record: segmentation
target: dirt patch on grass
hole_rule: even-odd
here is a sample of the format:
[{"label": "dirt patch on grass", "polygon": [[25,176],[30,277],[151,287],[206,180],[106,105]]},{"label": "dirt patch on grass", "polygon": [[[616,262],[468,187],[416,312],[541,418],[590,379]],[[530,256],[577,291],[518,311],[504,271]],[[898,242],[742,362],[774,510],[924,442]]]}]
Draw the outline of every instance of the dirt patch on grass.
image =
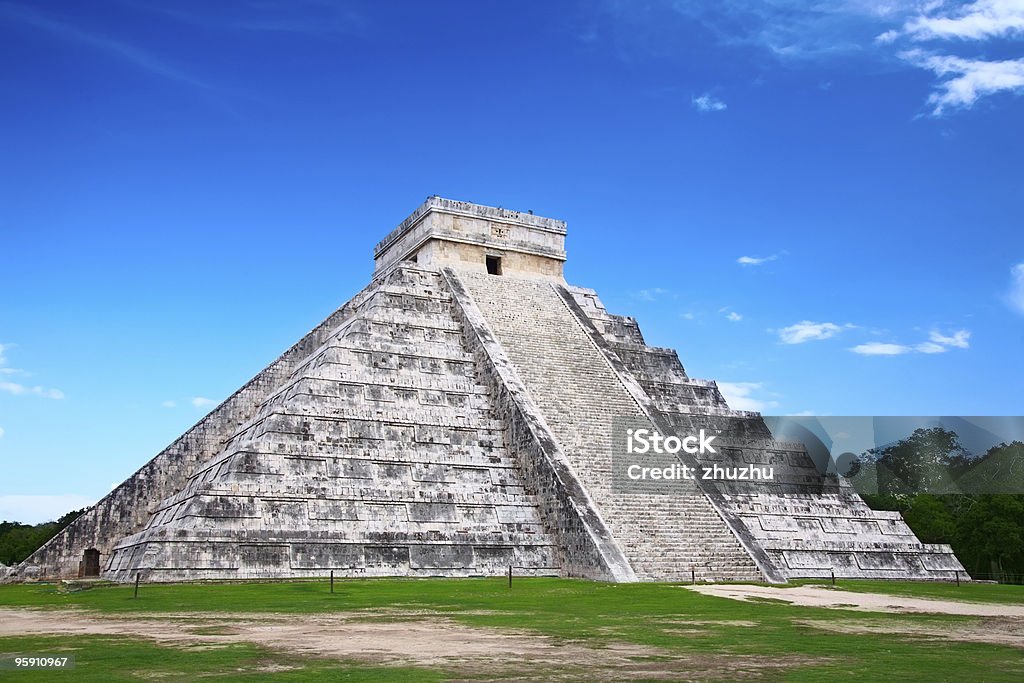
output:
[{"label": "dirt patch on grass", "polygon": [[757,622],[746,620],[696,620],[681,618],[667,617],[662,617],[657,620],[662,623],[674,624],[684,626],[712,626],[735,627],[755,627],[759,625]]},{"label": "dirt patch on grass", "polygon": [[242,641],[293,654],[390,665],[409,665],[439,668],[466,676],[496,676],[504,680],[615,680],[628,678],[706,680],[762,677],[765,673],[810,663],[798,657],[750,655],[717,655],[677,652],[625,642],[609,642],[595,648],[580,642],[567,642],[539,634],[502,629],[466,626],[443,614],[416,614],[402,621],[393,610],[375,612],[365,610],[341,614],[155,614],[113,616],[80,610],[51,610],[0,608],[0,637],[51,634],[143,637],[167,646],[213,647]]},{"label": "dirt patch on grass", "polygon": [[793,622],[822,630],[839,633],[860,634],[890,634],[934,640],[966,642],[980,642],[1024,648],[1024,621],[1012,618],[988,618],[969,623],[954,623],[936,624],[909,620],[889,619],[882,621],[830,619],[826,620],[808,619]]},{"label": "dirt patch on grass", "polygon": [[860,593],[815,586],[805,586],[786,588],[750,585],[719,584],[687,586],[683,588],[710,595],[752,602],[780,602],[801,606],[805,606],[880,612],[926,613],[968,616],[1018,618],[1024,620],[1024,605],[1003,605],[991,603],[976,603],[871,593]]}]

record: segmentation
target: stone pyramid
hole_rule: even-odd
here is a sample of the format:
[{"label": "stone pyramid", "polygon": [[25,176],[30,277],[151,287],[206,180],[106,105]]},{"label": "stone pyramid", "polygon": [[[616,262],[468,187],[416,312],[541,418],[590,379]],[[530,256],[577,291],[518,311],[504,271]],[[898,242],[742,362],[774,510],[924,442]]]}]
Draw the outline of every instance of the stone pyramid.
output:
[{"label": "stone pyramid", "polygon": [[[802,443],[774,441],[759,414],[730,409],[714,382],[689,378],[674,351],[646,345],[634,319],[608,314],[594,291],[568,285],[563,278],[565,222],[432,196],[376,246],[373,282],[21,565],[18,576],[59,577],[80,574],[85,553],[100,551],[102,576],[119,581],[160,581],[338,576],[471,576],[503,574],[580,576],[600,580],[739,580],[781,582],[797,577],[951,578],[966,575],[948,546],[921,544],[897,513],[872,512],[846,482],[811,492],[798,484],[822,479]],[[676,495],[652,495],[615,486],[615,424],[624,418],[668,435],[710,430],[721,436],[720,455],[686,457],[694,465],[726,456],[737,462],[775,465],[779,482],[756,490],[699,482],[680,482]]]}]

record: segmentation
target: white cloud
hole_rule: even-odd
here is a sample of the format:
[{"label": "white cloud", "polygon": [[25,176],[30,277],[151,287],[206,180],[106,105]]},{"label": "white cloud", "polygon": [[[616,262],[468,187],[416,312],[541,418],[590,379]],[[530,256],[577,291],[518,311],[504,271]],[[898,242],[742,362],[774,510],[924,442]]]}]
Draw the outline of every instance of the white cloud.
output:
[{"label": "white cloud", "polygon": [[903,344],[874,342],[862,344],[852,347],[850,351],[863,355],[901,355],[915,352],[919,353],[932,354],[944,353],[951,348],[969,349],[970,331],[963,329],[954,331],[950,336],[934,330],[929,335],[929,339],[912,346]]},{"label": "white cloud", "polygon": [[672,291],[668,289],[659,287],[653,287],[633,292],[632,296],[636,299],[642,301],[654,301],[658,299],[673,295]]},{"label": "white cloud", "polygon": [[930,54],[916,49],[900,53],[900,57],[917,66],[932,71],[940,78],[937,88],[927,99],[927,103],[932,106],[932,116],[940,116],[949,108],[969,109],[979,98],[1002,92],[1024,92],[1024,59],[993,61],[960,58],[955,56]]},{"label": "white cloud", "polygon": [[1011,268],[1011,283],[1007,298],[1008,304],[1018,312],[1024,314],[1024,262],[1017,264]]},{"label": "white cloud", "polygon": [[969,348],[970,331],[963,329],[953,332],[951,336],[944,335],[937,331],[930,332],[929,339],[929,343],[946,346],[950,346],[964,349]]},{"label": "white cloud", "polygon": [[172,400],[166,400],[161,403],[161,406],[165,408],[172,408],[176,407],[176,402]]},{"label": "white cloud", "polygon": [[737,322],[743,319],[742,315],[734,311],[731,311],[726,314],[726,319],[732,322]]},{"label": "white cloud", "polygon": [[766,257],[754,257],[743,255],[736,260],[737,263],[744,266],[756,266],[761,265],[767,262],[773,261],[778,258],[778,254],[774,254]]},{"label": "white cloud", "polygon": [[861,355],[884,355],[888,356],[905,354],[913,350],[912,348],[901,344],[874,342],[869,342],[852,347],[850,350]]},{"label": "white cloud", "polygon": [[[57,400],[64,398],[64,393],[57,389],[38,386],[28,386],[14,382],[0,382],[0,392],[5,392],[14,395],[34,395]],[[25,371],[19,369],[7,367],[0,367],[0,375],[28,375]],[[15,347],[13,344],[0,344],[0,366],[6,366],[7,360],[4,352]]]},{"label": "white cloud", "polygon": [[[842,326],[829,322],[816,323],[808,320],[803,320],[790,326],[777,330],[780,340],[783,344],[799,344],[815,340],[823,340],[834,336],[842,331]],[[845,327],[852,327],[848,323]]]},{"label": "white cloud", "polygon": [[0,495],[0,521],[17,521],[28,524],[35,524],[48,521],[53,521],[70,511],[87,507],[95,503],[95,499],[81,494],[59,494],[57,495]]},{"label": "white cloud", "polygon": [[[1013,38],[1024,36],[1024,0],[978,0],[970,3],[947,8],[944,3],[929,3],[905,20],[901,28],[886,31],[876,38],[879,43],[892,43],[902,38],[917,42],[944,40],[983,41],[998,38]],[[933,116],[940,116],[951,108],[970,109],[980,98],[1002,92],[1017,93],[1024,91],[1024,59],[989,60],[936,53],[919,48],[898,53],[901,58],[917,67],[931,71],[940,79],[927,101]]]},{"label": "white cloud", "polygon": [[192,405],[197,408],[201,408],[213,405],[217,402],[209,398],[201,397],[195,397],[190,400]]},{"label": "white cloud", "polygon": [[698,97],[692,98],[692,105],[699,111],[704,112],[721,111],[728,108],[725,102],[713,96],[708,92]]},{"label": "white cloud", "polygon": [[779,403],[768,396],[761,395],[764,391],[762,382],[717,382],[717,385],[730,407],[737,410],[763,411],[767,409],[778,407]]},{"label": "white cloud", "polygon": [[685,312],[681,314],[681,318],[692,321],[696,318],[695,314],[691,312]]},{"label": "white cloud", "polygon": [[778,402],[770,397],[756,394],[762,394],[765,386],[760,382],[716,382],[730,408],[737,411],[753,411],[762,412],[769,409],[778,408]]},{"label": "white cloud", "polygon": [[789,253],[785,250],[764,257],[750,256],[744,255],[736,259],[736,263],[737,263],[743,266],[759,266],[769,262],[774,261]]},{"label": "white cloud", "polygon": [[10,382],[0,382],[0,390],[15,395],[35,395],[52,399],[59,400],[64,398],[63,392],[57,389],[34,386],[29,387],[18,383]]},{"label": "white cloud", "polygon": [[[917,0],[833,0],[829,2],[809,2],[805,0],[730,0],[726,2],[699,2],[675,0],[661,0],[690,21],[697,22],[722,45],[733,47],[755,46],[782,61],[830,59],[862,53],[864,39],[870,40],[883,27],[898,25],[916,9]],[[650,12],[637,12],[632,3],[615,0],[606,0],[605,4],[612,7],[619,24],[636,24],[637,17],[657,16]],[[662,32],[648,31],[647,36],[658,37]]]},{"label": "white cloud", "polygon": [[0,438],[4,437],[5,431],[1,426],[0,429]]},{"label": "white cloud", "polygon": [[15,368],[6,367],[7,359],[4,352],[9,349],[14,348],[14,344],[0,344],[0,374],[12,375],[15,374],[25,374],[24,372]]},{"label": "white cloud", "polygon": [[[978,40],[1008,36],[1024,33],[1024,3],[1020,0],[976,0],[975,2],[955,8],[952,14],[940,14],[928,16],[929,10],[908,20],[901,30],[888,31],[879,36],[881,42],[890,42],[901,35],[905,35],[916,41],[943,39]],[[937,9],[934,5],[931,10]]]},{"label": "white cloud", "polygon": [[916,351],[929,354],[932,353],[942,353],[947,351],[948,347],[932,342],[923,342],[918,344],[914,347]]}]

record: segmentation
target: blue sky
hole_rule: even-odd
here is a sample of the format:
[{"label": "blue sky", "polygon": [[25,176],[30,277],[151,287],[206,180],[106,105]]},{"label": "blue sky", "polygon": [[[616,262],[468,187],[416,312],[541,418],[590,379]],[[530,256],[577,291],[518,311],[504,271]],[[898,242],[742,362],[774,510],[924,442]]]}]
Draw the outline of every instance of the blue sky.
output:
[{"label": "blue sky", "polygon": [[814,4],[784,0],[725,2],[362,2],[238,0],[217,3],[138,0],[0,3],[0,350],[0,517],[36,521],[99,499],[369,281],[373,245],[430,193],[567,219],[568,281],[597,289],[610,311],[637,316],[650,343],[676,348],[691,375],[719,380],[734,406],[778,414],[1020,415],[1024,296],[1024,97],[1024,1],[926,2],[853,0]]}]

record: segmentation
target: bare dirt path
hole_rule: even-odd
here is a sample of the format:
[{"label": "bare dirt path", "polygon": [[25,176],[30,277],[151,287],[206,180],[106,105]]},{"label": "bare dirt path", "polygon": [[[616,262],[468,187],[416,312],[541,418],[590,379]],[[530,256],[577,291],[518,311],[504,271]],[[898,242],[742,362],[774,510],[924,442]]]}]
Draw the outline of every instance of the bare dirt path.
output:
[{"label": "bare dirt path", "polygon": [[[471,628],[442,617],[400,620],[377,614],[309,615],[260,614],[159,614],[116,617],[79,610],[0,609],[0,636],[43,634],[89,635],[132,635],[168,644],[251,642],[294,652],[354,659],[370,658],[380,663],[399,664],[438,665],[457,659],[502,656],[555,661],[562,657],[579,656],[583,648],[557,645],[546,638],[494,629]],[[621,647],[621,653],[627,655],[658,654],[637,646]],[[600,653],[614,658],[620,648]]]},{"label": "bare dirt path", "polygon": [[77,609],[51,610],[25,608],[0,608],[0,637],[27,635],[70,635],[130,636],[153,640],[165,646],[199,646],[246,642],[300,655],[362,661],[376,664],[439,667],[471,676],[485,674],[511,680],[549,680],[553,676],[584,680],[620,680],[624,678],[677,679],[682,671],[693,679],[735,678],[738,669],[756,677],[765,669],[785,669],[805,662],[793,657],[687,655],[625,642],[602,643],[597,647],[562,641],[539,634],[494,628],[470,627],[439,614],[380,611],[366,611],[324,615],[288,614],[161,613],[115,616]]},{"label": "bare dirt path", "polygon": [[1024,619],[1024,605],[1003,605],[991,603],[976,603],[871,593],[861,593],[814,586],[803,586],[788,588],[778,588],[766,586],[720,584],[685,586],[685,588],[704,594],[746,601],[773,600],[788,602],[794,605],[846,609],[860,611],[906,613],[925,613],[988,617],[1015,617]]},{"label": "bare dirt path", "polygon": [[886,633],[901,637],[964,642],[982,642],[1024,648],[1024,605],[1007,605],[976,603],[846,591],[817,586],[803,586],[787,588],[747,585],[698,585],[684,587],[703,594],[745,601],[770,600],[784,601],[793,605],[896,614],[940,614],[975,617],[980,619],[946,623],[935,623],[918,619],[866,619],[861,617],[844,619],[838,616],[819,619],[801,619],[797,623],[822,630],[839,633]]}]

